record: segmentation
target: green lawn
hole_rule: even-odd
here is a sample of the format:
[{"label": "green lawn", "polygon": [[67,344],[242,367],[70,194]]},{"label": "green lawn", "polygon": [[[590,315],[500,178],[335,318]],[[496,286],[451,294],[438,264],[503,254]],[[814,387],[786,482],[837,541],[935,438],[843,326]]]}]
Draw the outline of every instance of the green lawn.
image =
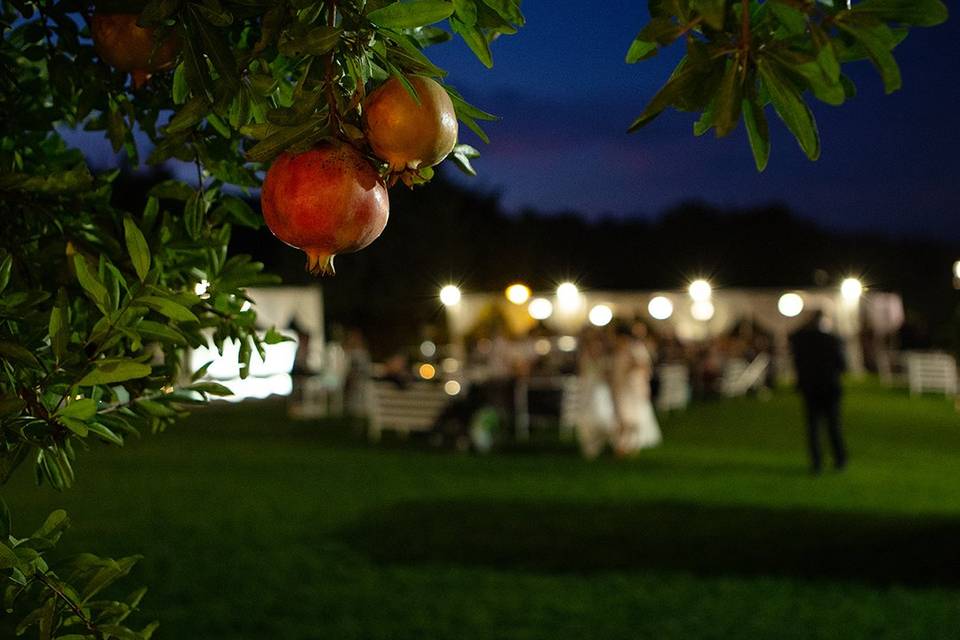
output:
[{"label": "green lawn", "polygon": [[375,448],[331,425],[288,423],[280,403],[206,410],[161,436],[130,443],[126,450],[98,448],[80,459],[78,488],[64,495],[34,488],[26,471],[2,490],[22,529],[33,527],[52,508],[65,507],[75,519],[64,550],[147,556],[127,585],[150,584],[142,619],[161,618],[160,640],[254,640],[379,638],[429,640],[560,638],[957,638],[960,618],[960,417],[944,398],[911,399],[869,384],[851,390],[845,412],[852,464],[846,473],[807,476],[797,398],[785,391],[766,401],[747,399],[702,405],[663,419],[665,445],[632,461],[582,461],[570,447],[555,445],[482,457],[426,451],[415,443],[389,442]]}]

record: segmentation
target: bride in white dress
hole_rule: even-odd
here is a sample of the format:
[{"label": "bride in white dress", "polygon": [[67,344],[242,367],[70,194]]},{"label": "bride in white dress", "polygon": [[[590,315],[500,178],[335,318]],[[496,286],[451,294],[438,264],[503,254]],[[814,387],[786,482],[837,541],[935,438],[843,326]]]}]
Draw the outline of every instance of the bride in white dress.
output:
[{"label": "bride in white dress", "polygon": [[587,330],[581,337],[578,374],[579,415],[577,421],[577,437],[583,456],[589,459],[596,458],[608,444],[615,444],[618,431],[618,424],[611,385],[612,375],[612,355],[604,337],[598,330]]},{"label": "bride in white dress", "polygon": [[614,350],[612,364],[612,392],[619,428],[615,444],[615,452],[621,456],[633,454],[643,449],[658,446],[662,441],[662,436],[652,405],[650,382],[652,371],[652,359],[643,339],[634,335],[628,328],[618,330]]}]

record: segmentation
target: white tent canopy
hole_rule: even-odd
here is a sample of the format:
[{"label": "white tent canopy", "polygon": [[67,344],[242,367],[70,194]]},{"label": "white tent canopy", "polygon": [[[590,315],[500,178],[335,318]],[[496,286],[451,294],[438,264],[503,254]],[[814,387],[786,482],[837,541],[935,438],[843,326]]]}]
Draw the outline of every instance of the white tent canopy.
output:
[{"label": "white tent canopy", "polygon": [[265,346],[265,356],[262,360],[256,352],[251,355],[249,377],[241,379],[237,360],[239,345],[234,342],[225,343],[222,356],[213,347],[194,349],[190,355],[191,368],[195,369],[209,362],[207,377],[221,381],[235,393],[230,399],[235,401],[250,397],[261,398],[271,395],[290,395],[292,388],[291,375],[298,349],[307,347],[304,363],[315,372],[322,367],[324,352],[324,337],[322,291],[319,286],[284,286],[246,289],[257,313],[257,329],[261,334],[272,327],[293,340]]},{"label": "white tent canopy", "polygon": [[[546,329],[563,334],[577,333],[588,324],[589,311],[599,304],[610,308],[614,321],[644,320],[655,333],[675,335],[681,342],[696,342],[727,334],[741,321],[748,321],[773,336],[776,350],[781,356],[786,352],[788,335],[809,320],[814,310],[821,310],[832,320],[837,333],[845,339],[853,370],[861,368],[862,357],[859,336],[861,329],[868,326],[874,338],[884,338],[896,332],[905,320],[902,301],[898,294],[867,292],[855,300],[845,299],[837,289],[823,288],[801,290],[729,288],[711,291],[706,313],[701,305],[699,314],[694,311],[694,301],[686,291],[579,291],[576,299],[559,300],[555,292],[533,294],[532,299],[544,298],[552,303],[552,313],[540,322],[532,317],[527,303],[518,305],[510,302],[502,293],[464,293],[458,303],[446,306],[449,329],[454,342],[462,345],[464,339],[493,317],[502,319],[510,333],[522,336],[541,322]],[[673,310],[667,319],[657,319],[650,314],[650,301],[657,296],[669,300]],[[781,296],[790,293],[802,300],[802,310],[791,317],[780,311]]]}]

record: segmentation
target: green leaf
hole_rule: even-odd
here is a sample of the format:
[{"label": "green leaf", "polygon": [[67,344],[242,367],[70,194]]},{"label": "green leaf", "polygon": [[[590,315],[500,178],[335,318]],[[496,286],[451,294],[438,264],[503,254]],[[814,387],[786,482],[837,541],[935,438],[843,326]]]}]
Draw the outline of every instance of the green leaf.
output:
[{"label": "green leaf", "polygon": [[315,27],[302,36],[289,39],[282,39],[278,46],[280,53],[289,57],[301,55],[312,55],[317,56],[325,54],[332,50],[339,44],[343,29],[339,27],[331,27],[324,25]]},{"label": "green leaf", "polygon": [[429,25],[449,18],[454,12],[454,5],[444,0],[412,0],[407,2],[396,2],[370,12],[367,17],[370,21],[378,26],[395,29],[406,29]]},{"label": "green leaf", "polygon": [[266,333],[263,339],[265,343],[270,345],[293,341],[294,339],[285,335],[278,331],[275,327],[271,327]]},{"label": "green leaf", "polygon": [[455,15],[465,24],[472,26],[476,26],[477,16],[477,6],[475,0],[453,0]]},{"label": "green leaf", "polygon": [[163,418],[168,417],[174,417],[177,415],[175,411],[167,406],[156,401],[145,399],[138,399],[134,405],[142,409],[148,414],[155,417],[159,417]]},{"label": "green leaf", "polygon": [[658,51],[658,47],[656,42],[650,42],[643,39],[641,35],[638,35],[631,44],[626,54],[625,61],[629,64],[648,59],[656,55]]},{"label": "green leaf", "polygon": [[96,422],[87,424],[89,431],[105,441],[118,446],[123,446],[124,442],[123,438],[105,426]]},{"label": "green leaf", "polygon": [[125,235],[125,241],[132,263],[141,282],[144,281],[149,271],[151,259],[150,251],[143,234],[129,215],[125,215],[123,220]]},{"label": "green leaf", "polygon": [[188,131],[193,128],[203,120],[210,110],[210,104],[205,97],[200,96],[192,98],[182,107],[177,112],[170,121],[165,130],[167,135],[171,135],[182,132]]},{"label": "green leaf", "polygon": [[187,389],[197,391],[217,396],[228,396],[233,395],[232,390],[225,386],[215,382],[205,381],[190,385]]},{"label": "green leaf", "polygon": [[137,24],[141,27],[154,27],[159,26],[176,12],[180,4],[180,0],[149,0],[144,7],[138,19]]},{"label": "green leaf", "polygon": [[490,8],[502,18],[510,23],[520,26],[525,25],[525,19],[520,8],[521,0],[483,0],[483,4]]},{"label": "green leaf", "polygon": [[0,357],[11,359],[35,367],[39,367],[40,363],[31,351],[19,344],[4,341],[0,341]]},{"label": "green leaf", "polygon": [[[17,414],[25,408],[26,404],[23,400],[15,396],[5,396],[0,398],[0,418]],[[3,465],[4,456],[0,456],[0,469]],[[0,473],[0,484],[2,484],[4,477],[2,473]]]},{"label": "green leaf", "polygon": [[56,362],[60,363],[67,353],[67,347],[69,343],[69,303],[65,289],[61,287],[58,292],[57,298],[51,313],[48,326],[48,330],[51,346]]},{"label": "green leaf", "polygon": [[191,376],[191,381],[195,382],[204,376],[209,368],[213,363],[215,361],[211,360],[206,363],[196,370]]},{"label": "green leaf", "polygon": [[812,113],[794,84],[778,62],[766,57],[760,57],[757,62],[757,67],[765,87],[769,94],[772,103],[778,115],[795,137],[809,159],[816,160],[820,153],[820,144],[819,133]]},{"label": "green leaf", "polygon": [[150,375],[152,370],[149,365],[129,360],[98,362],[91,371],[84,376],[77,384],[79,387],[112,384],[140,378]]},{"label": "green leaf", "polygon": [[898,44],[899,40],[896,34],[885,24],[865,25],[859,25],[838,21],[837,25],[843,30],[855,38],[865,49],[870,59],[881,75],[886,93],[889,94],[900,89],[902,85],[902,79],[899,67],[892,53],[893,48]]},{"label": "green leaf", "polygon": [[105,315],[109,315],[109,298],[107,290],[96,274],[91,272],[83,255],[78,253],[74,257],[74,264],[78,280],[81,286],[88,296]]},{"label": "green leaf", "polygon": [[729,60],[715,100],[713,111],[713,124],[717,137],[724,137],[733,131],[739,121],[743,92],[743,76],[739,62],[739,56],[735,56]]},{"label": "green leaf", "polygon": [[193,96],[202,97],[212,102],[215,89],[206,58],[200,44],[200,38],[192,21],[188,21],[183,24],[183,34],[180,39],[184,42],[183,51],[184,76]]},{"label": "green leaf", "polygon": [[85,164],[81,164],[70,170],[46,173],[37,176],[21,173],[0,173],[0,191],[14,191],[48,193],[64,193],[82,191],[91,188],[94,178]]},{"label": "green leaf", "polygon": [[[81,601],[81,605],[85,604],[93,596],[107,587],[118,579],[124,577],[141,558],[141,556],[135,556],[108,562],[106,566],[102,567],[91,579],[80,594]],[[102,631],[106,629],[99,627]]]},{"label": "green leaf", "polygon": [[454,148],[450,157],[459,169],[468,175],[475,176],[477,175],[472,166],[471,160],[480,156],[480,152],[468,144],[457,144]]},{"label": "green leaf", "polygon": [[181,62],[174,70],[172,88],[172,97],[175,104],[181,105],[186,102],[189,95],[189,86],[187,82],[186,75],[185,63]]},{"label": "green leaf", "polygon": [[2,293],[6,288],[9,282],[12,270],[13,259],[12,255],[7,254],[0,264],[0,293]]},{"label": "green leaf", "polygon": [[727,0],[690,0],[690,6],[702,16],[706,24],[715,30],[719,30],[723,28],[725,20],[727,5]]},{"label": "green leaf", "polygon": [[186,307],[170,299],[157,296],[143,296],[137,299],[139,303],[143,304],[173,320],[184,322],[198,322],[198,318]]},{"label": "green leaf", "polygon": [[768,124],[763,106],[759,102],[755,95],[749,95],[744,98],[742,106],[743,117],[752,151],[758,171],[764,171],[768,163],[771,147]]},{"label": "green leaf", "polygon": [[818,25],[811,25],[811,31],[817,51],[817,62],[821,67],[827,78],[832,82],[839,82],[841,74],[841,67],[834,48],[833,43],[828,34]]},{"label": "green leaf", "polygon": [[300,142],[316,141],[327,135],[324,119],[314,118],[300,125],[289,127],[276,127],[272,133],[264,138],[246,153],[247,159],[253,162],[267,162],[295,143]]},{"label": "green leaf", "polygon": [[19,566],[19,559],[12,549],[4,542],[0,540],[0,570],[10,569]]},{"label": "green leaf", "polygon": [[230,26],[233,22],[233,15],[225,9],[215,0],[207,0],[201,4],[193,4],[192,8],[209,23],[218,27],[225,27]]},{"label": "green leaf", "polygon": [[788,34],[797,35],[805,33],[807,29],[808,21],[806,15],[794,6],[780,0],[773,0],[765,4],[774,15]]},{"label": "green leaf", "polygon": [[478,59],[488,68],[493,68],[493,63],[492,54],[489,47],[489,42],[482,32],[475,26],[470,26],[464,23],[455,17],[451,17],[449,21],[451,27],[455,33],[459,34]]},{"label": "green leaf", "polygon": [[66,512],[61,509],[51,512],[41,527],[30,536],[36,538],[43,538],[56,542],[60,536],[70,525],[70,520]]},{"label": "green leaf", "polygon": [[0,541],[5,540],[12,534],[12,518],[8,507],[4,500],[0,497]]},{"label": "green leaf", "polygon": [[224,196],[221,201],[220,207],[230,214],[229,218],[232,222],[255,229],[260,228],[262,224],[262,218],[242,199],[232,196]]},{"label": "green leaf", "polygon": [[148,193],[148,195],[161,199],[166,199],[184,201],[189,200],[197,191],[181,181],[171,180],[166,180],[152,187]]},{"label": "green leaf", "polygon": [[653,120],[667,108],[680,103],[689,92],[705,85],[704,70],[702,66],[693,62],[689,53],[681,61],[668,81],[651,100],[643,111],[628,128],[628,132],[635,132]]},{"label": "green leaf", "polygon": [[[203,12],[199,9],[202,5],[191,3],[190,7],[193,11],[194,20],[191,21],[194,33],[199,35],[203,51],[208,56],[213,67],[220,76],[219,80],[228,86],[234,88],[240,84],[240,78],[237,67],[237,62],[224,34],[224,30],[214,28],[208,21],[197,17]],[[212,93],[216,96],[216,90]]]},{"label": "green leaf", "polygon": [[849,14],[853,16],[871,16],[887,22],[892,22],[916,26],[927,27],[935,26],[946,22],[949,16],[949,12],[946,5],[941,0],[862,0],[854,5]]},{"label": "green leaf", "polygon": [[191,239],[197,240],[202,232],[207,210],[207,203],[203,196],[202,192],[196,191],[185,204],[184,209],[184,222],[187,232]]},{"label": "green leaf", "polygon": [[61,416],[58,420],[61,424],[67,427],[73,433],[80,437],[86,437],[88,434],[88,427],[86,423],[79,419],[66,416]]},{"label": "green leaf", "polygon": [[188,343],[185,337],[182,333],[170,326],[149,320],[142,320],[133,328],[148,341],[153,340],[181,345]]},{"label": "green leaf", "polygon": [[64,406],[54,415],[58,416],[75,418],[81,420],[88,420],[96,414],[97,410],[97,401],[91,398],[83,398],[85,399],[75,400]]},{"label": "green leaf", "polygon": [[115,638],[118,640],[143,640],[143,635],[125,627],[118,625],[111,625],[98,625],[98,629],[102,632],[108,634],[110,638]]}]

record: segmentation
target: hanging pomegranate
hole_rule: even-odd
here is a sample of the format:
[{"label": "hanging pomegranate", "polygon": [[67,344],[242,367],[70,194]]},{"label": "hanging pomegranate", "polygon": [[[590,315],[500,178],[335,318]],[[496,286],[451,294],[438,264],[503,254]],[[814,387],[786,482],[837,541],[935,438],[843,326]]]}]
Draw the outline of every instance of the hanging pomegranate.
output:
[{"label": "hanging pomegranate", "polygon": [[171,68],[174,64],[179,50],[179,43],[172,33],[158,43],[155,41],[155,28],[144,28],[137,25],[138,14],[120,14],[96,13],[92,16],[90,27],[95,49],[100,58],[116,69],[131,73],[135,86],[139,87],[147,81],[151,73]]},{"label": "hanging pomegranate", "polygon": [[276,237],[291,246],[302,249],[308,255],[307,268],[312,274],[333,275],[333,256],[357,251],[371,244],[382,232],[388,222],[389,204],[387,188],[376,170],[362,154],[349,144],[334,145],[325,143],[301,154],[283,153],[276,159],[266,175],[261,194],[263,214],[267,225]]},{"label": "hanging pomegranate", "polygon": [[457,142],[458,124],[453,104],[449,96],[440,84],[429,78],[409,75],[408,80],[417,92],[419,104],[396,77],[392,77],[370,94],[364,102],[363,121],[366,137],[375,154],[388,163],[392,172],[401,172],[408,169],[413,170],[434,166],[442,161],[453,149]]}]

